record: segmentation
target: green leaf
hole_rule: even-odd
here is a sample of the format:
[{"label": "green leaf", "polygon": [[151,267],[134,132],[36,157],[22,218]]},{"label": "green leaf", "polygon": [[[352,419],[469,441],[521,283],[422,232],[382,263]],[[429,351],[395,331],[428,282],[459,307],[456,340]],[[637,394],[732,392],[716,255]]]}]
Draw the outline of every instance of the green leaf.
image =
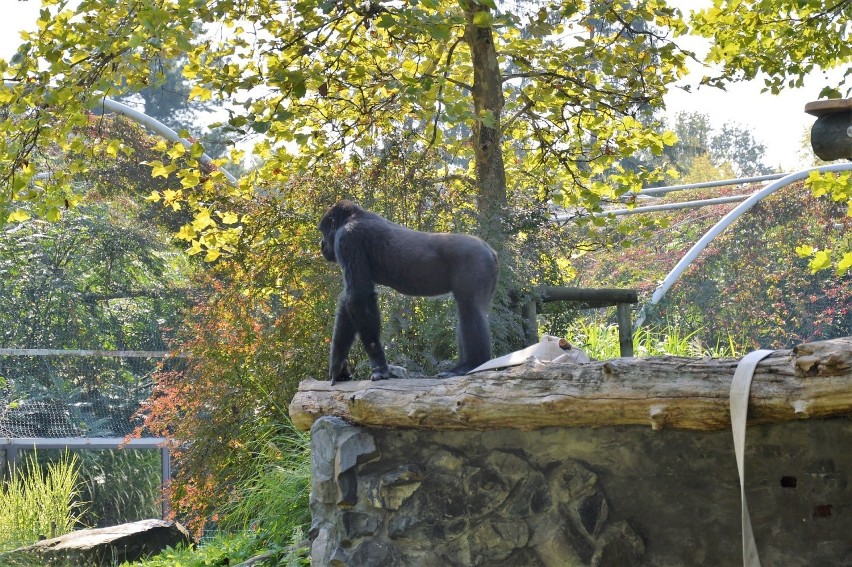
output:
[{"label": "green leaf", "polygon": [[473,24],[479,27],[484,28],[488,28],[492,26],[493,21],[493,17],[490,11],[479,11],[474,13],[472,18]]},{"label": "green leaf", "polygon": [[204,148],[201,143],[197,142],[193,143],[190,149],[190,154],[192,158],[197,159],[201,158],[204,153]]}]

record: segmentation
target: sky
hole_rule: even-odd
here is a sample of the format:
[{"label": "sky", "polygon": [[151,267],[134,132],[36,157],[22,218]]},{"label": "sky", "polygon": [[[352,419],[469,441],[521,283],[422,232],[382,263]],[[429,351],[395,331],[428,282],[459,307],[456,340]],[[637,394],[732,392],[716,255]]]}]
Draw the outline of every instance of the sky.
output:
[{"label": "sky", "polygon": [[[766,146],[765,163],[786,173],[802,167],[800,154],[803,137],[815,119],[804,112],[805,103],[816,99],[825,82],[821,73],[815,74],[801,89],[787,90],[778,95],[761,93],[762,83],[760,79],[751,82],[732,84],[725,92],[715,88],[698,86],[698,82],[705,72],[694,63],[683,83],[692,86],[692,92],[688,93],[676,88],[665,98],[667,114],[671,116],[680,111],[706,113],[716,128],[731,121],[750,130],[755,139]],[[12,55],[20,41],[19,30],[34,29],[41,2],[37,0],[0,0],[0,8],[6,8],[4,15],[0,20],[0,57],[7,59]],[[709,0],[672,0],[671,4],[678,6],[685,12],[711,4]],[[678,41],[686,41],[685,47],[701,54],[707,45],[697,38],[678,38]]]}]

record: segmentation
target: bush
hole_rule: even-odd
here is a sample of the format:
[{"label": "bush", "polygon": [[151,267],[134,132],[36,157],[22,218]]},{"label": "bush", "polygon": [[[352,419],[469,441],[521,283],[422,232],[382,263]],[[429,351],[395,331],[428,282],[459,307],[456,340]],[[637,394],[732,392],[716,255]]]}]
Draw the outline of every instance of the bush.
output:
[{"label": "bush", "polygon": [[77,511],[82,505],[77,501],[79,496],[77,458],[67,452],[57,461],[49,463],[43,468],[38,463],[37,455],[34,451],[25,462],[25,470],[16,470],[11,479],[5,482],[0,498],[0,552],[34,543],[43,537],[58,536],[70,532],[78,521]]}]

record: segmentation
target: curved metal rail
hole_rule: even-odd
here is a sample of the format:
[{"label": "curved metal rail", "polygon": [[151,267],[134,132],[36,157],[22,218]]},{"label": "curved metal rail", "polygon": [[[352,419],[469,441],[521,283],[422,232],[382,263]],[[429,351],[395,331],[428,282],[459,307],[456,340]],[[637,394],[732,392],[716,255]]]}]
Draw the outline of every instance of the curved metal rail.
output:
[{"label": "curved metal rail", "polygon": [[634,329],[638,328],[643,324],[648,312],[652,306],[657,304],[671,287],[680,277],[685,270],[707,246],[710,242],[738,218],[761,200],[778,190],[790,184],[808,177],[811,172],[831,172],[852,170],[852,163],[838,163],[811,168],[788,174],[768,184],[762,189],[754,193],[727,214],[696,242],[674,267],[655,290],[650,300],[640,311],[634,324]]}]

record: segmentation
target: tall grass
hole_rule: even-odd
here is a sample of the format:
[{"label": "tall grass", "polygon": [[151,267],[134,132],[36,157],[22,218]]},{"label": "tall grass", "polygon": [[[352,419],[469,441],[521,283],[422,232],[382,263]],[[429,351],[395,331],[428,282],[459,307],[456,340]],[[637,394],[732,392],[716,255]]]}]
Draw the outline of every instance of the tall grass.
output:
[{"label": "tall grass", "polygon": [[[668,326],[662,329],[644,327],[636,330],[633,335],[634,355],[638,357],[667,355],[693,357],[735,358],[741,356],[743,350],[737,346],[733,338],[729,337],[727,343],[720,343],[709,345],[703,342],[696,331],[685,333],[677,327]],[[568,340],[583,350],[593,359],[604,360],[620,357],[620,352],[617,325],[603,323],[595,321],[578,321],[571,326],[566,334]]]},{"label": "tall grass", "polygon": [[293,567],[311,564],[301,544],[310,523],[309,499],[310,483],[310,436],[287,423],[266,428],[260,427],[257,439],[257,449],[252,469],[248,471],[244,480],[235,486],[229,503],[218,510],[218,533],[195,548],[184,548],[169,550],[134,565],[149,567],[199,567],[240,563],[258,555],[266,556],[266,560],[256,564]]},{"label": "tall grass", "polygon": [[66,451],[60,459],[41,467],[38,462],[37,454],[34,450],[24,464],[18,467],[9,480],[4,481],[0,498],[0,552],[33,543],[44,537],[58,536],[70,532],[77,522],[80,504],[77,500],[79,495],[77,458]]},{"label": "tall grass", "polygon": [[246,481],[236,488],[231,503],[221,511],[220,527],[226,530],[239,531],[247,530],[265,533],[280,542],[289,542],[293,534],[306,529],[310,522],[310,515],[308,499],[310,488],[310,435],[297,430],[289,422],[283,428],[268,432],[256,455],[255,470]]}]

